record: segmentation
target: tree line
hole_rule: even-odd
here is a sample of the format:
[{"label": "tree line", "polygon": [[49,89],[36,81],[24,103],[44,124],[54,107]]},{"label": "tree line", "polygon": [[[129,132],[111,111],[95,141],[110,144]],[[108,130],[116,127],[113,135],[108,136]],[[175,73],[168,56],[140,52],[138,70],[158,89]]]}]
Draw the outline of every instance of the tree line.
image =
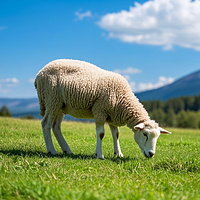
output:
[{"label": "tree line", "polygon": [[198,96],[188,96],[170,99],[166,101],[156,100],[148,101],[144,101],[142,102],[144,106],[148,112],[151,118],[155,120],[162,126],[174,127],[187,128],[193,128],[197,129],[200,128],[200,95],[196,95]]},{"label": "tree line", "polygon": [[0,110],[0,116],[5,117],[11,117],[11,114],[8,108],[4,105],[4,107],[3,105],[1,109]]},{"label": "tree line", "polygon": [[[147,101],[142,101],[142,103],[152,119],[159,123],[160,126],[167,127],[165,126],[172,127],[189,128],[193,128],[197,129],[200,128],[200,95],[196,95],[198,96],[189,96],[170,99],[166,101],[157,100]],[[0,116],[4,116],[9,117],[12,115],[6,106],[3,106],[0,110]],[[32,119],[34,117],[30,116],[23,117]]]},{"label": "tree line", "polygon": [[[4,106],[1,107],[0,112],[0,117],[11,117],[11,114],[8,108],[4,105]],[[22,119],[33,119],[35,118],[31,115],[27,115],[27,116],[22,117]]]}]

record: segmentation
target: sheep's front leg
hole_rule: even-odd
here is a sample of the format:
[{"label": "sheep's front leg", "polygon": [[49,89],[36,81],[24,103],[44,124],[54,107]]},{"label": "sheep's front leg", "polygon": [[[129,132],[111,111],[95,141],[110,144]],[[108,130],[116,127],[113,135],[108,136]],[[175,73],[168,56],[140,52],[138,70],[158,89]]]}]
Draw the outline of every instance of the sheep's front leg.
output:
[{"label": "sheep's front leg", "polygon": [[52,125],[53,132],[59,144],[62,149],[63,152],[67,154],[73,154],[69,146],[63,136],[61,130],[61,123],[64,117],[64,114],[61,112],[60,112],[54,121],[53,126]]},{"label": "sheep's front leg", "polygon": [[113,139],[114,149],[114,154],[115,154],[119,157],[123,157],[123,154],[122,154],[119,142],[119,127],[115,127],[111,125],[109,125],[110,127]]},{"label": "sheep's front leg", "polygon": [[104,158],[102,151],[102,140],[104,136],[104,125],[100,125],[96,124],[96,136],[97,140],[95,153],[97,156],[97,158],[101,159],[105,159]]},{"label": "sheep's front leg", "polygon": [[58,154],[53,145],[52,139],[51,136],[51,131],[52,121],[50,115],[46,114],[45,115],[41,123],[42,127],[43,134],[46,146],[47,152],[48,153],[55,155]]}]

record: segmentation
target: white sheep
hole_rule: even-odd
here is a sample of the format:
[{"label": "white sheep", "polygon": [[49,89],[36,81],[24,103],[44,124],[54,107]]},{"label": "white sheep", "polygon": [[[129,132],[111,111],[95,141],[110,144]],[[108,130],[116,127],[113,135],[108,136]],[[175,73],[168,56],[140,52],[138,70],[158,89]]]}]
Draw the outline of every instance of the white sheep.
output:
[{"label": "white sheep", "polygon": [[100,160],[104,158],[102,151],[102,140],[104,136],[104,125],[107,121],[110,127],[113,139],[114,149],[114,154],[120,157],[123,157],[120,147],[119,140],[119,126],[126,125],[134,131],[134,137],[145,156],[149,158],[154,156],[155,152],[156,142],[161,132],[168,134],[171,133],[159,127],[155,121],[151,120],[148,114],[134,94],[125,78],[118,74],[113,72],[106,71],[96,66],[86,62],[77,60],[59,59],[51,62],[39,71],[35,80],[35,87],[37,90],[40,106],[40,114],[44,117],[41,123],[44,138],[47,150],[48,153],[57,154],[52,142],[51,135],[51,127],[57,140],[63,151],[68,154],[73,154],[69,146],[65,140],[61,132],[61,123],[65,114],[71,115],[77,118],[94,118],[96,126],[96,135],[97,141],[95,153]]}]

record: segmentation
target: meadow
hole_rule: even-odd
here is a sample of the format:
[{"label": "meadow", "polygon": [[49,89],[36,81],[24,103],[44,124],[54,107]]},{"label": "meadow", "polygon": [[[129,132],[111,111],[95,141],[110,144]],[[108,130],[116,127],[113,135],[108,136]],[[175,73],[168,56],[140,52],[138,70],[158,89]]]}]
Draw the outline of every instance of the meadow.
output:
[{"label": "meadow", "polygon": [[173,133],[170,135],[161,135],[158,140],[155,157],[151,159],[145,158],[134,140],[132,131],[126,127],[120,127],[120,142],[121,148],[124,158],[117,158],[113,153],[113,146],[112,137],[108,126],[105,125],[106,134],[103,140],[103,151],[105,159],[103,160],[96,159],[94,154],[96,144],[95,127],[94,123],[62,122],[62,132],[74,154],[75,155],[64,155],[53,136],[55,148],[59,152],[59,156],[52,156],[47,154],[41,129],[40,121],[36,120],[31,120],[7,118],[0,118],[0,199],[73,199],[77,200],[110,199],[141,199],[157,200],[162,199],[189,200],[200,199],[200,130],[165,128]]}]

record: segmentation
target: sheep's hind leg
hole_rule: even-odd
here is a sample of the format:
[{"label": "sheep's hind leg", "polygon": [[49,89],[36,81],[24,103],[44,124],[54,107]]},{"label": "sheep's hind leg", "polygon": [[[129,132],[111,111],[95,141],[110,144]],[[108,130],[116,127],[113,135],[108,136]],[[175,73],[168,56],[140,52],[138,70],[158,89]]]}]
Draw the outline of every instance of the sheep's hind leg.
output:
[{"label": "sheep's hind leg", "polygon": [[63,152],[67,154],[73,154],[73,153],[70,148],[63,136],[61,130],[61,123],[64,117],[64,115],[62,111],[61,110],[55,119],[54,122],[52,126],[53,132]]},{"label": "sheep's hind leg", "polygon": [[97,156],[97,158],[101,159],[105,159],[104,158],[102,151],[102,140],[104,136],[104,125],[100,125],[96,124],[96,135],[97,141],[95,153]]},{"label": "sheep's hind leg", "polygon": [[117,127],[115,127],[111,125],[109,125],[110,127],[113,139],[114,149],[114,154],[115,154],[119,157],[123,157],[123,154],[122,154],[119,142],[119,128]]},{"label": "sheep's hind leg", "polygon": [[50,115],[46,113],[41,123],[42,127],[43,134],[46,146],[47,152],[50,153],[54,155],[58,154],[54,147],[51,136],[51,128],[53,120],[53,117]]}]

